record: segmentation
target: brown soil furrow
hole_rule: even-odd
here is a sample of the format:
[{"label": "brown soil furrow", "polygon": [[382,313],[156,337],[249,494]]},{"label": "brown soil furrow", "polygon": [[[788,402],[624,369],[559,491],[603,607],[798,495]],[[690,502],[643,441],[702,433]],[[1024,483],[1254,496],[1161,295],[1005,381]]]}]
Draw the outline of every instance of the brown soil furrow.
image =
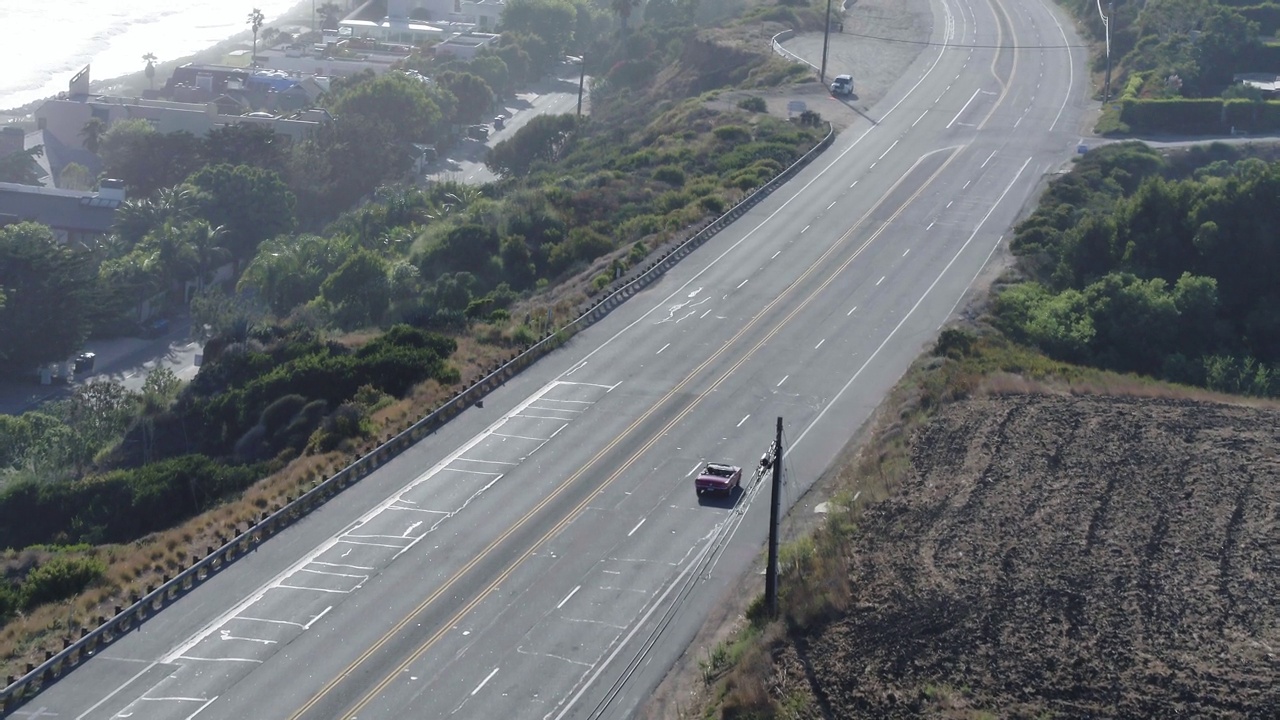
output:
[{"label": "brown soil furrow", "polygon": [[967,401],[946,407],[912,439],[913,469],[893,498],[867,509],[848,565],[853,594],[847,615],[805,635],[804,673],[825,717],[970,716],[974,708],[1006,717],[1280,717],[1280,633],[1277,513],[1280,509],[1279,412],[1179,400],[1018,395]]}]

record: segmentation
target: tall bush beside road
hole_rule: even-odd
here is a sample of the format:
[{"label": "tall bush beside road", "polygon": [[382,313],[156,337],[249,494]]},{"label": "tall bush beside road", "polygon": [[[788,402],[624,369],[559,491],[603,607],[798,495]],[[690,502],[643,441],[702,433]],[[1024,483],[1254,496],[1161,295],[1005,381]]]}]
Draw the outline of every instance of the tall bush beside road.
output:
[{"label": "tall bush beside road", "polygon": [[75,252],[57,243],[49,227],[25,222],[0,228],[0,287],[4,288],[6,301],[0,308],[0,372],[14,376],[33,374],[40,364],[66,360],[79,349],[88,335],[101,300],[101,293],[95,265],[88,254]]}]

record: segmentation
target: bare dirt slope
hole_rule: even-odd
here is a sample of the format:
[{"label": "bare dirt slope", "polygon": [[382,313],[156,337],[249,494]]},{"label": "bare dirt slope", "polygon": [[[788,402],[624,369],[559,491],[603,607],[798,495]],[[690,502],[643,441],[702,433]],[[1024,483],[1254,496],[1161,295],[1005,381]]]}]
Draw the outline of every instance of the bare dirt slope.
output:
[{"label": "bare dirt slope", "polygon": [[914,439],[911,476],[892,499],[867,509],[849,564],[854,594],[844,617],[779,650],[774,659],[811,693],[810,712],[832,717],[968,716],[977,708],[1004,717],[1280,717],[1280,419],[1280,411],[1199,402],[1133,398],[1014,395],[968,401],[948,407]]}]

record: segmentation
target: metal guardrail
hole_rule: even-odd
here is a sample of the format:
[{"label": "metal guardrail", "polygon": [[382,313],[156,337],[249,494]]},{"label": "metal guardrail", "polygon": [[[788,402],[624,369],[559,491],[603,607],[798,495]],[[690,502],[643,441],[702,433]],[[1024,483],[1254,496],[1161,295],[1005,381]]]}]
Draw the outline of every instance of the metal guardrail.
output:
[{"label": "metal guardrail", "polygon": [[171,579],[166,575],[160,587],[152,588],[125,607],[116,606],[112,618],[100,618],[96,630],[81,629],[80,639],[64,638],[62,651],[45,651],[46,660],[37,666],[29,664],[21,678],[8,677],[0,694],[0,718],[8,714],[99,651],[254,548],[435,431],[574,334],[599,321],[620,304],[665,274],[669,269],[795,175],[834,141],[834,131],[829,122],[827,135],[807,153],[760,188],[739,201],[725,213],[641,269],[635,269],[614,282],[614,287],[604,296],[587,306],[576,318],[509,359],[438,408],[295,499],[273,509],[243,531],[233,526],[228,539],[219,534],[220,548],[209,547],[204,558],[192,557],[192,564]]},{"label": "metal guardrail", "polygon": [[819,68],[801,57],[783,47],[780,42],[791,38],[795,34],[795,30],[786,30],[777,34],[771,38],[771,46],[774,52],[791,61],[802,63],[807,65],[817,72],[821,72]]}]

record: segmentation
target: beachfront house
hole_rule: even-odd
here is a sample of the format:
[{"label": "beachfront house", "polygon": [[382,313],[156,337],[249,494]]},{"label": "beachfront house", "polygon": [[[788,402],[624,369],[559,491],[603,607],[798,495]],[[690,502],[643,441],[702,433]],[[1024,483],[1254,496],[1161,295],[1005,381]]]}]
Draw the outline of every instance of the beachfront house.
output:
[{"label": "beachfront house", "polygon": [[246,122],[267,126],[286,143],[300,141],[333,120],[326,111],[319,109],[298,110],[300,106],[310,104],[309,94],[322,91],[319,85],[300,77],[282,95],[276,77],[259,81],[251,79],[252,73],[244,69],[190,64],[174,72],[176,77],[182,70],[182,79],[174,87],[174,99],[155,99],[110,96],[88,92],[88,66],[72,80],[69,91],[45,102],[34,113],[38,129],[50,133],[63,147],[84,149],[83,127],[93,118],[101,119],[108,125],[123,119],[145,119],[161,133],[185,131],[200,137],[217,127]]},{"label": "beachfront house", "polygon": [[59,244],[81,247],[93,247],[111,232],[116,209],[126,200],[124,184],[117,180],[101,180],[98,191],[77,191],[0,182],[0,226],[28,221],[50,226]]}]

